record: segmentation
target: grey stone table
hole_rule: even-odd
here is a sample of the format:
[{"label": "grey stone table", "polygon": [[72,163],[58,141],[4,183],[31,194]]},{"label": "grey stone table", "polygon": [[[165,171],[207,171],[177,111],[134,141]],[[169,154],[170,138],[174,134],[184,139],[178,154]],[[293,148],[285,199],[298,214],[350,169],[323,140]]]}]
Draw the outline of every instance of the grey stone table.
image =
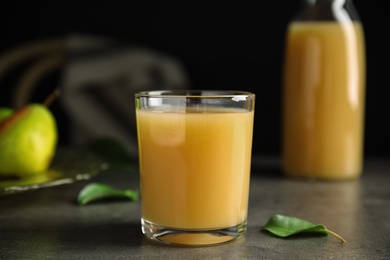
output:
[{"label": "grey stone table", "polygon": [[[244,237],[237,241],[219,246],[189,248],[160,245],[146,240],[141,233],[140,222],[140,202],[112,201],[98,202],[83,206],[78,206],[75,201],[78,193],[88,182],[101,182],[120,188],[139,188],[137,173],[122,171],[104,171],[91,179],[70,184],[7,195],[0,197],[0,259],[390,259],[390,159],[366,159],[363,176],[359,180],[343,182],[318,182],[287,179],[280,174],[278,159],[255,157],[252,171],[248,225],[248,229]],[[342,245],[334,236],[298,236],[285,239],[277,238],[260,230],[269,217],[277,213],[299,217],[321,224],[343,236],[348,242]]]}]

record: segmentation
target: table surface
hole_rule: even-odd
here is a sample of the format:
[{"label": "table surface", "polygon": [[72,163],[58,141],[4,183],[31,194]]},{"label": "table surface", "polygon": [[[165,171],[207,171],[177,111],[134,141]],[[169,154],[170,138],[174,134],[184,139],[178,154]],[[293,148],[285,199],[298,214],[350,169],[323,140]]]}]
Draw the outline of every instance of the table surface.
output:
[{"label": "table surface", "polygon": [[[139,189],[138,172],[118,171],[110,170],[102,172],[91,179],[65,185],[45,188],[21,193],[11,194],[0,197],[0,259],[390,259],[390,159],[366,159],[364,172],[361,178],[353,181],[335,182],[320,182],[289,179],[281,176],[278,158],[255,157],[253,161],[248,219],[248,228],[243,238],[231,243],[216,246],[192,248],[162,245],[148,241],[141,233],[140,220],[140,202],[122,201],[109,201],[97,202],[82,206],[76,205],[76,198],[80,190],[89,182],[98,182],[108,184],[118,188]],[[303,218],[317,224],[322,224],[345,238],[348,242],[342,245],[335,236],[295,236],[288,238],[278,238],[260,229],[273,214],[282,214]]]}]

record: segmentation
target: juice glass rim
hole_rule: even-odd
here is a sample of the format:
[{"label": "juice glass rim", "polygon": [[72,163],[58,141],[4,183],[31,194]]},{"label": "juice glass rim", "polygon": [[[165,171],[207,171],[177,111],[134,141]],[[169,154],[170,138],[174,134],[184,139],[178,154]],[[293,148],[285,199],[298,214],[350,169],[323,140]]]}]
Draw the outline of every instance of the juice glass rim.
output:
[{"label": "juice glass rim", "polygon": [[245,97],[254,97],[255,95],[253,92],[236,90],[204,90],[184,89],[179,90],[160,90],[142,91],[135,93],[135,97],[156,97],[179,98],[224,98]]}]

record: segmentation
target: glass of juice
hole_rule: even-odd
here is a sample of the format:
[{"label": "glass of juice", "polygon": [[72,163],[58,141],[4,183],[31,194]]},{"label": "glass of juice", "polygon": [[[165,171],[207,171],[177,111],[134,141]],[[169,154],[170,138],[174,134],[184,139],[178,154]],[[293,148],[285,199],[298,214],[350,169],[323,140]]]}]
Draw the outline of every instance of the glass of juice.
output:
[{"label": "glass of juice", "polygon": [[140,175],[142,215],[142,232],[147,238],[167,244],[178,245],[197,246],[221,244],[238,239],[244,234],[247,224],[248,203],[255,97],[253,93],[238,91],[169,90],[167,91],[156,91],[140,92],[136,94],[136,112]]}]

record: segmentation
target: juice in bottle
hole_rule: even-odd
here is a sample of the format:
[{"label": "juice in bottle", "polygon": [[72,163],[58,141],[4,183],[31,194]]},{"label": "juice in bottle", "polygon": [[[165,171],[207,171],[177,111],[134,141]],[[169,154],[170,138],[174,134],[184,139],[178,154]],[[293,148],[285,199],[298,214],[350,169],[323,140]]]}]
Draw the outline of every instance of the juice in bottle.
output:
[{"label": "juice in bottle", "polygon": [[287,176],[332,180],[353,179],[358,177],[362,173],[363,157],[363,139],[365,79],[365,64],[363,30],[360,21],[297,21],[290,24],[288,29],[284,72],[283,107],[283,169]]}]

